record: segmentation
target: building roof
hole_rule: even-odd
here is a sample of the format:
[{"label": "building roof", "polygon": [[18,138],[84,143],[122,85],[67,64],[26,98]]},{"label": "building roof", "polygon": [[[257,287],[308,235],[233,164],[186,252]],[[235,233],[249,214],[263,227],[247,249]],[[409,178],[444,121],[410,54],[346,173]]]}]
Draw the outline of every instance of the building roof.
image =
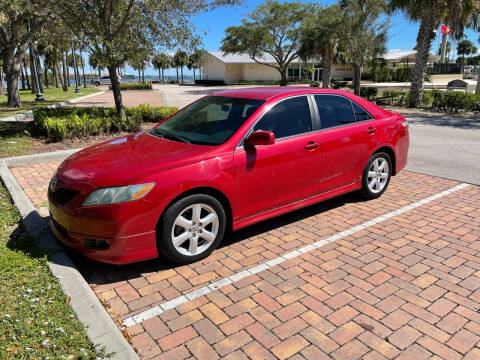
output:
[{"label": "building roof", "polygon": [[394,49],[387,51],[383,57],[386,60],[398,60],[414,55],[416,55],[417,51],[415,50],[405,50]]},{"label": "building roof", "polygon": [[[224,55],[222,51],[208,51],[210,55],[225,63],[256,63],[248,54],[226,54]],[[267,63],[276,63],[276,60],[269,54],[265,54],[261,60],[261,61]],[[294,60],[293,59],[292,63],[296,63],[303,62],[298,58]]]}]

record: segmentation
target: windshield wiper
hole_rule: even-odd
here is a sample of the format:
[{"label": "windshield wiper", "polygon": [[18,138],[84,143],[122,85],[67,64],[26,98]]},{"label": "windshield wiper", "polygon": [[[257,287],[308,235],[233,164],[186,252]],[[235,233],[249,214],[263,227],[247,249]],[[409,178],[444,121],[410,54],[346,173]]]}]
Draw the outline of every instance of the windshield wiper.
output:
[{"label": "windshield wiper", "polygon": [[158,131],[158,127],[157,129],[153,129],[152,133],[157,136],[160,137],[171,140],[186,143],[190,143],[192,142],[188,139],[184,137],[177,135],[176,135],[169,133],[163,133]]},{"label": "windshield wiper", "polygon": [[181,142],[187,143],[191,143],[187,138],[176,135],[170,134],[162,134],[162,136],[166,139],[168,139]]}]

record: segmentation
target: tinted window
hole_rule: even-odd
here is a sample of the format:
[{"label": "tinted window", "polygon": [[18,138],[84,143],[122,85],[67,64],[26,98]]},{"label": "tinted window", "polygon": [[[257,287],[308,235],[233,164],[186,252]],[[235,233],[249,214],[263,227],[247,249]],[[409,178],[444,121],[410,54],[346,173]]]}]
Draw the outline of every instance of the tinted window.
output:
[{"label": "tinted window", "polygon": [[361,107],[354,102],[352,102],[353,110],[355,114],[356,121],[363,121],[372,119],[372,116],[368,113]]},{"label": "tinted window", "polygon": [[318,107],[321,123],[321,128],[328,128],[356,122],[354,117],[350,100],[341,96],[322,95],[315,96],[316,103]]},{"label": "tinted window", "polygon": [[302,96],[284,100],[275,105],[265,114],[262,117],[254,127],[253,131],[262,130],[272,131],[275,135],[276,138],[282,138],[304,133],[308,132],[312,130],[310,110],[307,98],[308,97]]},{"label": "tinted window", "polygon": [[182,141],[190,143],[201,144],[217,145],[225,142],[264,101],[260,100],[215,96],[209,96],[192,104],[174,115],[152,131],[154,135],[178,141]]}]

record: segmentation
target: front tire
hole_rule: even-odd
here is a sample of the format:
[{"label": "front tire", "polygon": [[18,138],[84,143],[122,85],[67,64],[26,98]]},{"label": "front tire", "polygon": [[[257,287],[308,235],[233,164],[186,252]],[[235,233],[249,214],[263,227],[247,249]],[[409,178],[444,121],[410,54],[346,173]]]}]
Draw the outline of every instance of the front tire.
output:
[{"label": "front tire", "polygon": [[224,236],[226,225],[226,217],[225,212],[221,204],[218,200],[211,196],[203,194],[196,194],[181,199],[176,202],[167,209],[162,217],[160,224],[160,228],[157,232],[157,246],[159,251],[166,257],[175,263],[186,264],[197,261],[208,257],[217,246]]},{"label": "front tire", "polygon": [[392,164],[390,156],[386,153],[380,152],[372,156],[367,163],[362,175],[362,184],[361,195],[367,199],[375,199],[381,196],[386,190],[390,181],[392,172]]}]

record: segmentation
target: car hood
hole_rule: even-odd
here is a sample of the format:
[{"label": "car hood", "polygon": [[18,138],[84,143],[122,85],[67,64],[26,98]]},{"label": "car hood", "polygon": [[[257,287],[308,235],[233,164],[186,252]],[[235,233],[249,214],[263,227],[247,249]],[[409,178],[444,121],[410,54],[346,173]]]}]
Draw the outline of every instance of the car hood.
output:
[{"label": "car hood", "polygon": [[58,175],[67,177],[71,179],[86,182],[98,187],[125,185],[140,179],[153,172],[157,172],[174,167],[180,167],[203,159],[212,147],[203,145],[196,145],[173,141],[157,137],[145,132],[140,132],[86,148],[74,154],[65,160],[59,168]]}]

